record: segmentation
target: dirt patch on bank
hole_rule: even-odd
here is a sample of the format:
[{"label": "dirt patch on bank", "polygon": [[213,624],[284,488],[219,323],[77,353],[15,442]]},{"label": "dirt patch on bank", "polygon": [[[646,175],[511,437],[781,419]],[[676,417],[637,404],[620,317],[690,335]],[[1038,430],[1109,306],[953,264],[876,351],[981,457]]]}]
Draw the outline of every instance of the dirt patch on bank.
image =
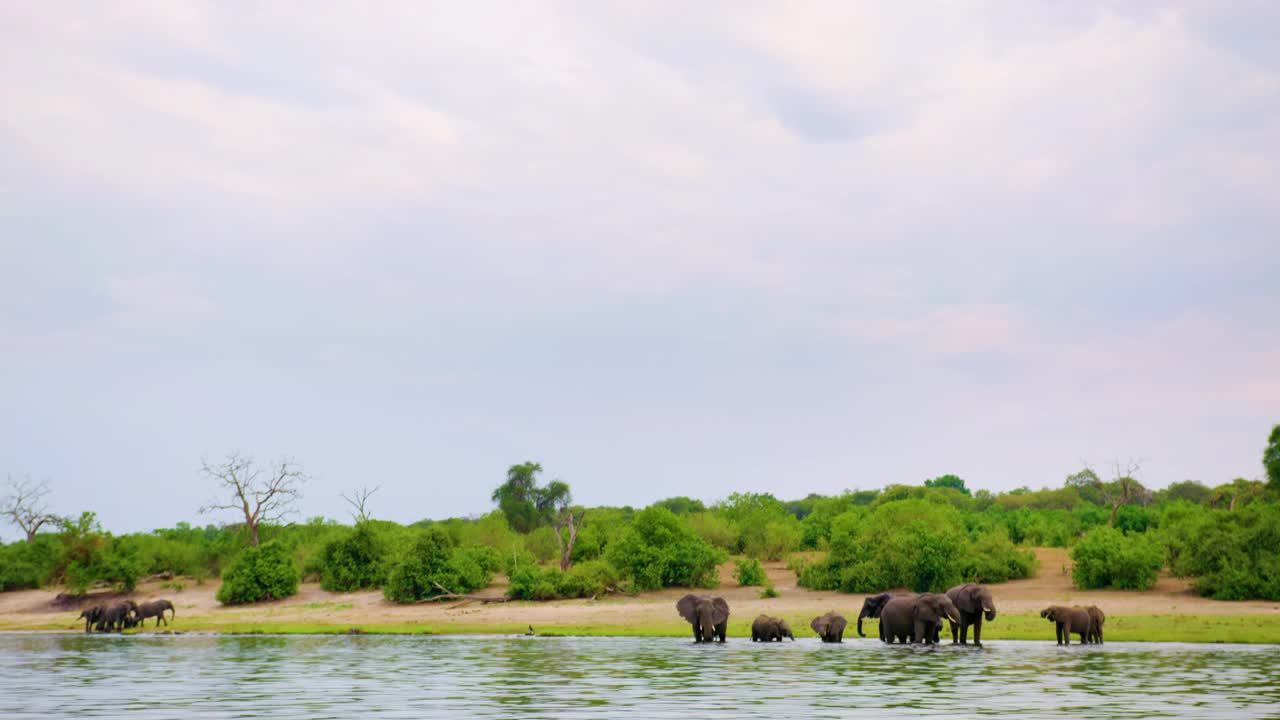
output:
[{"label": "dirt patch on bank", "polygon": [[[620,626],[680,625],[673,605],[687,590],[675,589],[590,600],[488,604],[464,602],[402,606],[386,602],[380,591],[333,593],[322,590],[317,583],[302,583],[298,595],[284,600],[237,607],[223,607],[213,598],[219,583],[214,581],[198,584],[191,580],[180,593],[166,588],[158,581],[141,585],[136,592],[109,596],[141,601],[162,597],[170,599],[176,607],[176,630],[186,617],[202,623],[284,623],[342,625],[406,624],[475,626],[604,625]],[[1226,602],[1197,597],[1185,580],[1162,576],[1153,591],[1077,591],[1071,584],[1069,555],[1061,548],[1037,548],[1041,568],[1035,577],[992,586],[999,609],[1005,613],[1033,612],[1051,604],[1098,604],[1110,614],[1190,614],[1217,615],[1280,614],[1280,603],[1266,601]],[[782,562],[765,563],[766,571],[781,597],[761,600],[758,587],[738,587],[732,577],[733,561],[720,568],[721,588],[710,592],[725,597],[733,609],[732,625],[747,624],[760,613],[796,618],[812,617],[833,609],[855,618],[863,596],[805,590],[797,586],[795,576]],[[0,592],[0,628],[17,629],[61,626],[68,630],[84,627],[74,619],[79,610],[56,605],[57,589]],[[501,595],[506,583],[501,579],[483,594]]]}]

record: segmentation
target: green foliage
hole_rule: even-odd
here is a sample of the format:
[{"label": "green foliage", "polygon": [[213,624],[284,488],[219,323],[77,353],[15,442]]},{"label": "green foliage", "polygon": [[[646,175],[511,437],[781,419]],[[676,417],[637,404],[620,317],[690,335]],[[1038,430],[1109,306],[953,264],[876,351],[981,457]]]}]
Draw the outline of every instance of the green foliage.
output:
[{"label": "green foliage", "polygon": [[520,566],[511,574],[507,592],[510,598],[523,600],[548,600],[566,598],[595,597],[603,594],[618,583],[618,573],[608,563],[601,561],[589,561],[574,565],[570,570],[562,572],[558,567],[542,569],[533,565]]},{"label": "green foliage", "polygon": [[985,583],[1000,583],[1015,579],[1031,577],[1038,568],[1038,561],[1033,551],[1016,547],[1002,529],[997,528],[978,535],[971,540],[968,550],[962,557],[961,566],[961,577],[966,581]]},{"label": "green foliage", "polygon": [[799,547],[802,534],[799,520],[785,505],[769,494],[746,493],[734,493],[716,509],[732,524],[736,532],[737,540],[734,551],[769,560],[780,560],[786,553]]},{"label": "green foliage", "polygon": [[735,550],[738,545],[738,533],[736,528],[727,518],[720,514],[711,512],[699,512],[688,516],[689,525],[699,537],[711,545],[727,552]]},{"label": "green foliage", "polygon": [[767,584],[759,593],[759,597],[762,599],[776,598],[780,596],[780,594],[772,584]]},{"label": "green foliage", "polygon": [[442,594],[445,590],[456,593],[468,593],[488,586],[503,561],[500,553],[494,548],[478,546],[456,548],[448,533],[442,527],[432,526],[423,530],[404,557],[392,568],[383,586],[384,597],[393,602],[411,603]]},{"label": "green foliage", "polygon": [[633,513],[630,508],[605,508],[593,508],[578,535],[573,550],[572,559],[575,563],[603,558],[609,545],[621,537],[629,525]]},{"label": "green foliage", "polygon": [[1155,500],[1159,503],[1163,503],[1183,501],[1198,504],[1206,504],[1212,499],[1213,490],[1201,483],[1194,480],[1186,480],[1173,483],[1167,488],[1155,493]]},{"label": "green foliage", "polygon": [[649,507],[637,514],[631,528],[607,550],[607,559],[636,590],[651,590],[670,586],[693,587],[713,587],[717,581],[716,568],[724,559],[724,554],[697,536],[691,528],[670,511],[661,507]]},{"label": "green foliage", "polygon": [[250,546],[234,561],[224,575],[222,584],[216,594],[216,599],[223,604],[241,604],[280,599],[297,594],[299,575],[292,558],[284,545],[274,541],[258,546]]},{"label": "green foliage", "polygon": [[1270,487],[1275,490],[1280,490],[1280,424],[1277,424],[1270,433],[1267,446],[1264,450],[1262,460],[1265,472],[1268,478]]},{"label": "green foliage", "polygon": [[760,586],[765,585],[768,581],[767,574],[760,562],[754,558],[748,558],[743,560],[739,560],[735,562],[735,571],[734,575],[738,582],[742,586]]},{"label": "green foliage", "polygon": [[1090,531],[1071,551],[1073,581],[1078,588],[1089,589],[1108,587],[1132,590],[1147,590],[1154,586],[1164,562],[1160,545],[1151,536],[1139,534],[1126,535],[1122,531],[1107,527],[1099,527]]},{"label": "green foliage", "polygon": [[492,493],[492,500],[497,503],[511,528],[520,533],[528,533],[537,527],[540,519],[536,504],[537,484],[537,474],[542,471],[541,465],[533,462],[526,462],[509,467],[507,475],[507,480]]},{"label": "green foliage", "polygon": [[0,591],[31,588],[37,588],[49,582],[57,566],[60,553],[60,544],[57,536],[51,533],[38,533],[32,543],[21,541],[6,545],[0,546]]},{"label": "green foliage", "polygon": [[380,586],[384,578],[387,549],[385,544],[368,521],[357,523],[356,530],[346,537],[332,541],[325,546],[321,556],[321,587],[327,591],[347,592]]},{"label": "green foliage", "polygon": [[967,496],[972,493],[966,488],[964,480],[953,474],[946,474],[924,482],[925,487],[948,487],[956,490]]},{"label": "green foliage", "polygon": [[1214,511],[1185,504],[1168,509],[1162,519],[1161,535],[1172,574],[1195,577],[1195,587],[1200,594],[1222,600],[1262,599],[1280,601],[1280,523],[1280,509],[1273,505],[1254,504],[1233,512]]},{"label": "green foliage", "polygon": [[705,511],[706,508],[702,501],[683,496],[677,496],[655,502],[653,505],[666,508],[676,515],[688,515]]}]

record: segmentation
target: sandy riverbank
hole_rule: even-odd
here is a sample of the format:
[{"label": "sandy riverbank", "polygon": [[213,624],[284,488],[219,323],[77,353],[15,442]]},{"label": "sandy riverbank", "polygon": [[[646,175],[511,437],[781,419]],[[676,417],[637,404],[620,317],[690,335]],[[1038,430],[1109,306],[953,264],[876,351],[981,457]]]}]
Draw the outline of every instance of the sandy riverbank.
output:
[{"label": "sandy riverbank", "polygon": [[[672,589],[629,596],[536,603],[449,602],[402,606],[385,601],[380,592],[332,593],[322,590],[317,583],[303,583],[297,596],[285,600],[238,607],[224,607],[214,600],[217,580],[200,585],[190,581],[180,593],[164,588],[158,582],[144,584],[127,597],[141,600],[167,596],[177,606],[174,630],[228,632],[263,631],[344,631],[349,628],[402,632],[525,632],[530,625],[538,632],[604,635],[684,635],[689,629],[674,612],[674,602],[687,591]],[[987,627],[988,638],[1052,635],[1052,629],[1035,615],[1048,604],[1099,604],[1114,621],[1115,639],[1124,639],[1127,616],[1133,633],[1146,624],[1156,628],[1167,625],[1149,616],[1187,616],[1174,625],[1182,639],[1280,642],[1280,602],[1224,602],[1197,597],[1184,580],[1163,576],[1151,592],[1076,591],[1064,569],[1069,562],[1064,549],[1046,548],[1037,551],[1042,567],[1035,578],[992,586],[1004,624],[998,620]],[[854,620],[863,596],[810,591],[797,587],[795,576],[781,563],[767,563],[768,575],[782,596],[770,599],[758,598],[758,588],[737,587],[731,576],[732,562],[721,568],[722,584],[714,593],[726,597],[732,608],[730,635],[749,635],[749,622],[761,612],[786,618],[807,635],[807,620],[834,608]],[[0,630],[83,630],[75,618],[79,611],[55,606],[56,589],[0,593]],[[504,587],[501,580],[482,594],[500,598]]]}]

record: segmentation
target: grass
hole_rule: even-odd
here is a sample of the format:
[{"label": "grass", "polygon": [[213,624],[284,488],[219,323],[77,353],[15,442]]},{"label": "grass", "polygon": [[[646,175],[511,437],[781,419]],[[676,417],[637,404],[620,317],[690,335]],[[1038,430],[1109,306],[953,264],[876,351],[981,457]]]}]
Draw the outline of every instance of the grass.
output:
[{"label": "grass", "polygon": [[[1217,643],[1280,643],[1280,615],[1112,615],[1106,622],[1106,640],[1113,641]],[[331,623],[272,621],[260,622],[225,620],[196,616],[178,619],[172,629],[181,632],[204,632],[224,634],[343,634],[354,633],[416,635],[471,634],[525,635],[529,630],[526,624],[380,623]],[[636,624],[593,623],[537,625],[534,630],[541,636],[608,637],[687,637],[691,635],[690,626],[678,620],[671,622]],[[984,640],[1009,640],[1054,641],[1054,626],[1036,614],[1001,614],[996,621],[984,625]],[[73,623],[21,624],[0,622],[0,630],[68,630],[84,627]],[[750,619],[732,619],[728,636],[735,638],[750,638]],[[808,624],[809,617],[787,617],[798,637],[812,637]],[[869,639],[878,635],[876,621],[868,620],[863,625]],[[856,639],[856,618],[852,618],[845,638]]]}]

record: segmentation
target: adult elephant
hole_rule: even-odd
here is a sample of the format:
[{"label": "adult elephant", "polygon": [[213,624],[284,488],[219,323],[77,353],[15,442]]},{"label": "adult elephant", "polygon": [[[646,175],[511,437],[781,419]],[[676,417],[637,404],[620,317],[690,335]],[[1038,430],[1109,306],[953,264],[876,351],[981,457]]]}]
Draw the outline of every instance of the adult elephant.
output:
[{"label": "adult elephant", "polygon": [[952,601],[960,613],[960,623],[949,623],[954,644],[966,644],[969,628],[973,629],[974,646],[981,647],[981,633],[984,616],[987,621],[995,620],[997,614],[996,607],[989,589],[976,583],[967,583],[946,590],[946,594]]},{"label": "adult elephant", "polygon": [[170,611],[170,618],[176,616],[176,611],[171,601],[164,599],[159,599],[142,603],[137,606],[136,613],[136,618],[139,623],[144,623],[147,618],[155,617],[157,628],[163,620],[166,626],[169,624],[169,620],[165,618],[165,611]]},{"label": "adult elephant", "polygon": [[85,633],[89,633],[92,627],[99,623],[105,608],[101,605],[96,605],[82,611],[77,619],[85,619]]},{"label": "adult elephant", "polygon": [[1094,643],[1099,644],[1103,643],[1103,626],[1105,622],[1105,614],[1098,606],[1095,605],[1085,608],[1090,618],[1090,627],[1087,636],[1088,641]]},{"label": "adult elephant", "polygon": [[885,606],[894,596],[888,593],[871,596],[865,598],[863,606],[858,617],[857,628],[859,636],[865,637],[863,630],[863,619],[867,617],[881,619],[880,632],[880,640],[888,642],[884,633],[883,620],[881,614]]},{"label": "adult elephant", "polygon": [[847,624],[846,619],[841,615],[832,611],[812,619],[810,627],[819,636],[824,643],[841,643],[843,632]]},{"label": "adult elephant", "polygon": [[96,629],[100,631],[121,631],[127,627],[137,608],[137,604],[129,599],[107,607],[101,615]]},{"label": "adult elephant", "polygon": [[721,643],[725,642],[729,612],[729,606],[723,598],[692,594],[684,595],[676,604],[676,608],[680,615],[691,624],[696,642],[711,642],[716,639]]},{"label": "adult elephant", "polygon": [[914,596],[893,596],[883,607],[880,619],[882,640],[892,644],[896,638],[899,643],[916,642],[927,644],[935,644],[943,618],[960,623],[959,611],[945,594],[925,593]]},{"label": "adult elephant", "polygon": [[1079,634],[1081,644],[1087,644],[1091,626],[1090,616],[1088,610],[1079,606],[1051,606],[1041,611],[1041,617],[1055,623],[1057,645],[1070,645],[1070,634]]},{"label": "adult elephant", "polygon": [[784,638],[795,639],[790,626],[785,620],[762,614],[756,618],[752,625],[752,642],[779,642]]}]

